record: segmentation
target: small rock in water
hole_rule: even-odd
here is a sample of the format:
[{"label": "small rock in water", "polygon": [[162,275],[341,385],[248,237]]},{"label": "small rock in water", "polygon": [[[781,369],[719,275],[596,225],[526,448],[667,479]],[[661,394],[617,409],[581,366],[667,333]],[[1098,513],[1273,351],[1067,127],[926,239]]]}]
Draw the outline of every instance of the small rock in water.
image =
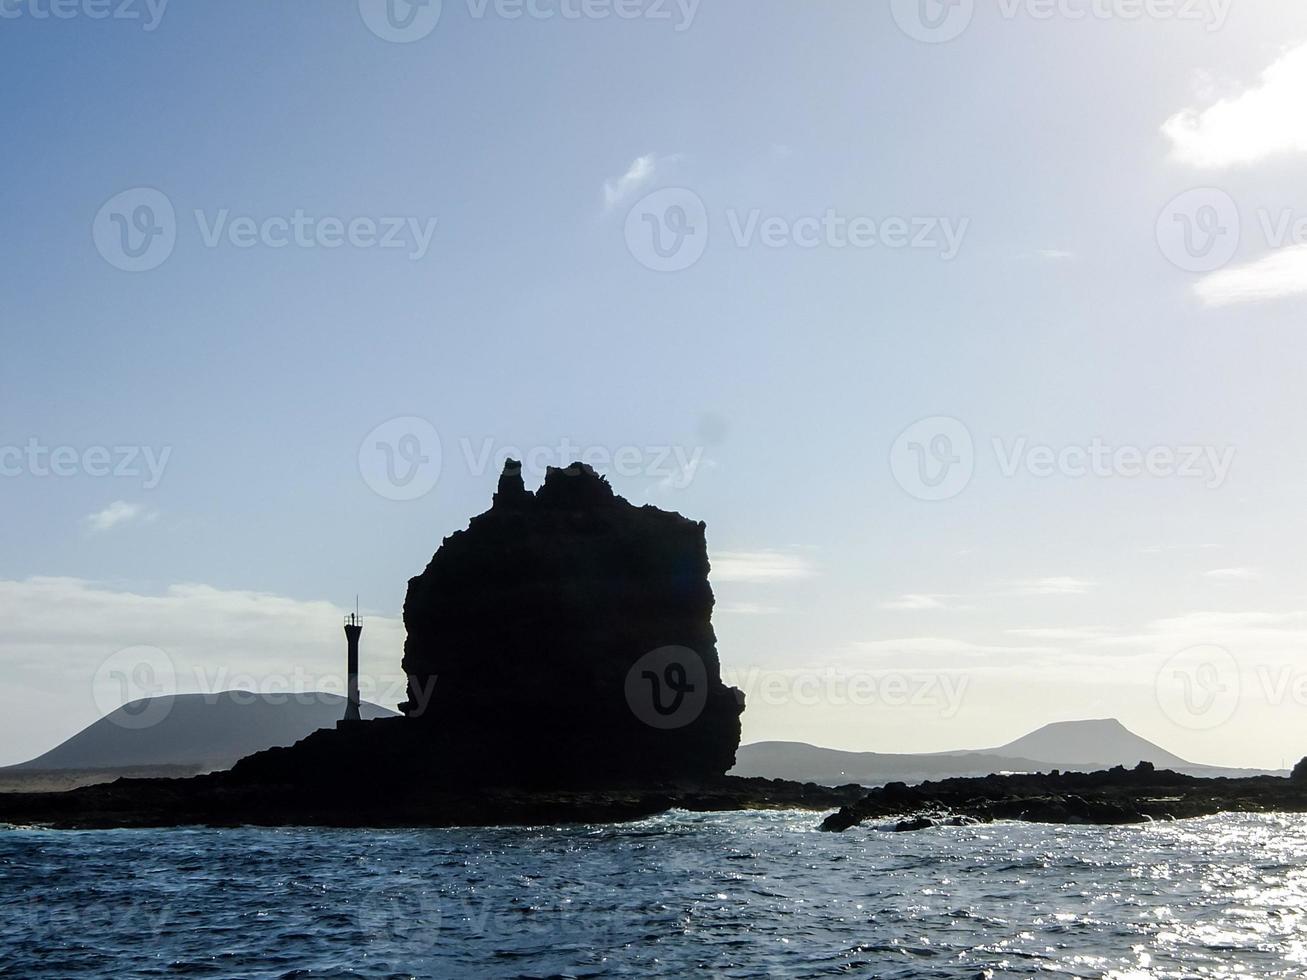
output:
[{"label": "small rock in water", "polygon": [[915,832],[931,828],[935,826],[935,822],[929,818],[919,817],[912,820],[899,822],[895,827],[895,832]]}]

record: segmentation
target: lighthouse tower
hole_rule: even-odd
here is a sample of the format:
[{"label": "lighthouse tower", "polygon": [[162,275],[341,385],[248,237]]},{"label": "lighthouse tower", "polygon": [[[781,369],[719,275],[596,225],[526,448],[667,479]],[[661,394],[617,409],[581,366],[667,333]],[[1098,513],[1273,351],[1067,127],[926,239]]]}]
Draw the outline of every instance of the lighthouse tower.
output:
[{"label": "lighthouse tower", "polygon": [[347,639],[347,654],[348,688],[346,712],[343,721],[347,723],[361,721],[358,680],[359,658],[359,641],[362,630],[361,619],[357,612],[345,618],[344,629]]}]

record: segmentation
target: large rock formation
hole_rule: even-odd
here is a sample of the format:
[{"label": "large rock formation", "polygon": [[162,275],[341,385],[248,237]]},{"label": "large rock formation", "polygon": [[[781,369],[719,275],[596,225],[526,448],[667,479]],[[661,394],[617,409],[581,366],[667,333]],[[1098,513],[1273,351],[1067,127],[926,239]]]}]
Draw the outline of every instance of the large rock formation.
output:
[{"label": "large rock formation", "polygon": [[519,463],[507,462],[491,509],[445,540],[423,573],[410,581],[404,611],[407,636],[403,666],[409,677],[409,699],[401,709],[430,733],[421,743],[440,771],[512,785],[641,783],[654,779],[715,777],[732,768],[739,741],[743,694],[722,684],[711,615],[713,606],[704,525],[650,506],[638,507],[615,495],[606,480],[585,465],[549,469],[543,484],[534,494],[525,488]]}]

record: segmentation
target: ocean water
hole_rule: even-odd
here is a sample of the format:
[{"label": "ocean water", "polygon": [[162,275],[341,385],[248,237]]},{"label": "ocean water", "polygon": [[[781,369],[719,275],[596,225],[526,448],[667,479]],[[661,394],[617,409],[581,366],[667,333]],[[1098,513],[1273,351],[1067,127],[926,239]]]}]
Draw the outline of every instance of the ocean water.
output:
[{"label": "ocean water", "polygon": [[1138,978],[1307,976],[1307,817],[1229,816],[1127,829],[1000,824],[898,835],[864,827],[839,835],[816,832],[815,814],[786,812],[703,815],[677,812],[630,825],[530,829],[363,831],[257,829],[78,832],[0,830],[0,976],[22,978],[217,977],[221,978],[654,976],[963,978],[1032,976]]}]

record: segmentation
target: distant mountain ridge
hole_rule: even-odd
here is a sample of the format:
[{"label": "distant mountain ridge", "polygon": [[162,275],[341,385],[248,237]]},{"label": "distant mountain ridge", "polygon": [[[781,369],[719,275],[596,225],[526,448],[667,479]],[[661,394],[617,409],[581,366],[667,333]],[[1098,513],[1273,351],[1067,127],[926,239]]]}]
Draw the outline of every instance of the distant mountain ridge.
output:
[{"label": "distant mountain ridge", "polygon": [[[215,695],[188,694],[162,699],[146,699],[123,706],[42,755],[26,763],[0,769],[0,792],[34,788],[39,783],[61,789],[123,776],[182,775],[230,768],[237,760],[274,746],[290,746],[320,729],[333,727],[344,714],[345,698],[325,693],[267,696],[232,690]],[[911,783],[955,777],[1011,772],[1098,770],[1120,765],[1131,769],[1141,761],[1192,775],[1233,777],[1266,774],[1265,770],[1224,769],[1192,763],[1135,734],[1115,719],[1053,723],[996,748],[934,753],[883,753],[836,750],[795,742],[761,742],[740,746],[732,774],[838,786],[851,783],[873,786],[896,781]],[[360,708],[364,719],[394,717],[397,713],[365,701]]]},{"label": "distant mountain ridge", "polygon": [[[41,756],[0,772],[124,769],[183,767],[202,770],[226,769],[245,756],[275,746],[290,746],[318,729],[333,727],[345,712],[345,698],[320,692],[273,695],[262,695],[241,691],[229,691],[216,694],[189,694],[139,700],[120,707]],[[364,701],[359,707],[364,720],[396,716],[396,712]]]},{"label": "distant mountain ridge", "polygon": [[1190,775],[1235,777],[1268,774],[1267,770],[1219,768],[1192,763],[1133,733],[1114,718],[1053,723],[997,748],[936,753],[883,753],[834,750],[797,742],[761,742],[741,746],[732,774],[832,785],[858,783],[869,786],[898,781],[910,783],[956,777],[1008,772],[1065,771],[1090,771],[1122,766],[1133,768],[1142,761]]}]

